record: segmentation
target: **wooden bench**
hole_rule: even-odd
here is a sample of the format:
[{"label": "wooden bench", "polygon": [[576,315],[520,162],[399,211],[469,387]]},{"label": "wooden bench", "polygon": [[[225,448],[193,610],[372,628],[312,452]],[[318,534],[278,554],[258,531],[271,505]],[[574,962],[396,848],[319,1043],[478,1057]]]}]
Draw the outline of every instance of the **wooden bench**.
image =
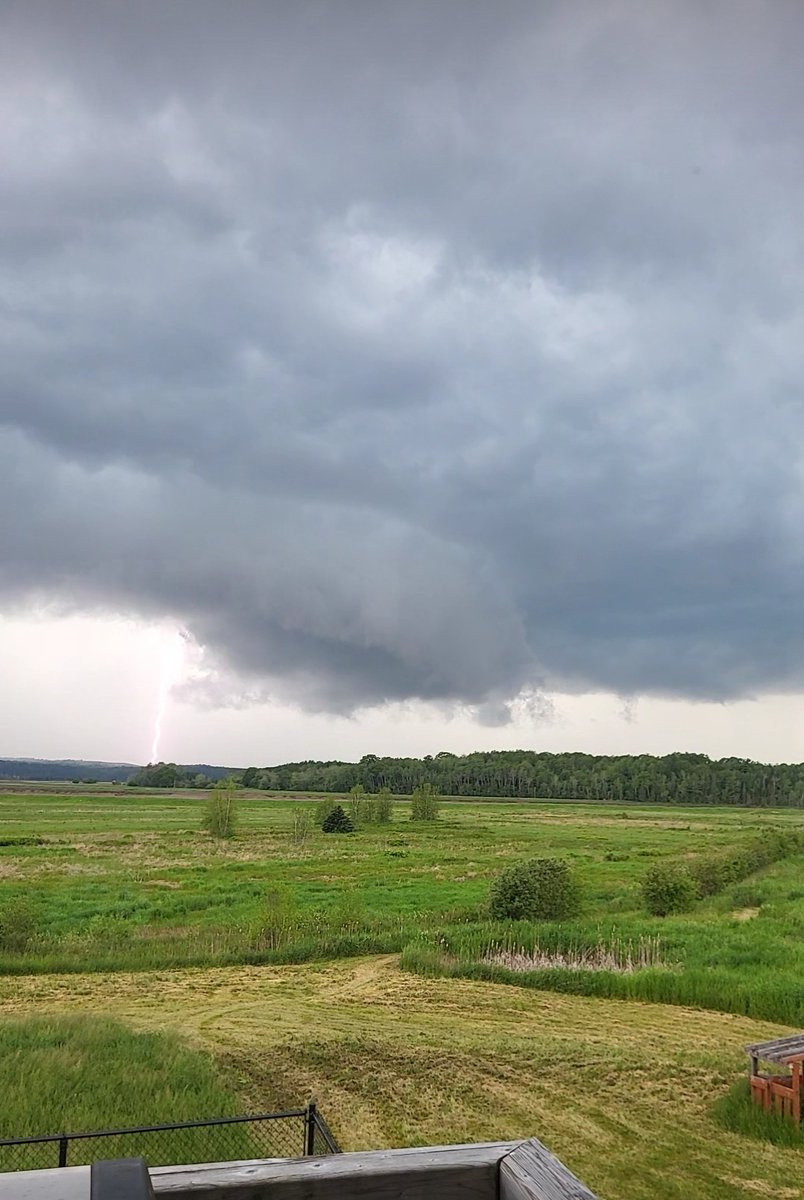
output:
[{"label": "wooden bench", "polygon": [[[804,1092],[804,1032],[771,1041],[746,1047],[750,1062],[749,1080],[752,1099],[767,1111],[773,1108],[779,1113],[797,1123],[801,1120]],[[760,1061],[770,1062],[790,1069],[790,1075],[772,1074],[760,1071],[759,1066]]]}]

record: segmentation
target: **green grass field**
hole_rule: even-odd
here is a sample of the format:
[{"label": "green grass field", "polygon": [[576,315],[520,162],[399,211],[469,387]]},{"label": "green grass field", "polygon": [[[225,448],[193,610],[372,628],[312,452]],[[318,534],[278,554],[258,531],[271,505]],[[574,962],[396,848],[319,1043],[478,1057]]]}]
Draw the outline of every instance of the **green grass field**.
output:
[{"label": "green grass field", "polygon": [[[583,892],[583,916],[557,933],[567,942],[659,936],[666,958],[681,970],[627,978],[555,973],[517,982],[719,1008],[792,1023],[804,1022],[804,881],[801,857],[786,859],[676,918],[650,919],[642,908],[639,883],[650,863],[746,842],[766,828],[804,828],[802,810],[688,809],[530,803],[448,803],[435,825],[411,823],[406,804],[397,803],[394,823],[343,836],[311,832],[301,841],[294,834],[294,817],[314,802],[272,799],[262,794],[241,801],[237,837],[217,842],[201,830],[206,796],[16,796],[0,797],[0,865],[5,905],[21,904],[36,930],[22,951],[0,930],[0,964],[6,971],[119,969],[306,960],[406,950],[405,964],[414,969],[435,970],[433,948],[448,946],[448,970],[506,976],[477,964],[487,943],[507,934],[483,923],[483,906],[491,880],[506,864],[531,855],[560,856],[571,862]],[[555,927],[527,931],[530,938],[555,939]]]},{"label": "green grass field", "polygon": [[[656,857],[671,857],[743,841],[769,825],[804,825],[804,813],[794,810],[674,809],[572,805],[481,803],[445,803],[437,825],[415,825],[407,819],[407,805],[397,804],[395,822],[344,839],[315,832],[301,844],[293,841],[293,817],[300,803],[261,797],[242,801],[238,837],[218,843],[201,831],[204,795],[190,799],[162,796],[110,798],[0,796],[0,848],[0,866],[6,895],[25,894],[40,906],[43,929],[52,936],[88,931],[93,920],[122,918],[130,930],[188,928],[200,925],[227,928],[258,918],[268,887],[288,886],[298,910],[332,909],[357,893],[364,914],[387,917],[475,907],[484,901],[491,877],[511,860],[530,855],[558,855],[572,861],[582,882],[589,914],[623,915],[638,907],[638,884],[647,862]],[[13,844],[34,837],[43,839],[40,845]]]},{"label": "green grass field", "polygon": [[[437,824],[413,824],[406,804],[397,802],[393,823],[347,835],[299,834],[294,817],[315,801],[244,795],[236,838],[217,842],[202,831],[205,795],[26,795],[16,791],[0,798],[0,1005],[7,1019],[79,1011],[181,1039],[184,1049],[214,1058],[221,1107],[297,1106],[314,1090],[347,1148],[539,1135],[605,1198],[783,1194],[798,1149],[761,1142],[732,1110],[729,1129],[713,1108],[739,1076],[742,1045],[804,1020],[804,857],[785,858],[678,917],[650,919],[641,906],[640,881],[649,864],[746,843],[768,828],[804,829],[803,811],[490,802],[445,802]],[[489,926],[483,910],[490,882],[503,866],[528,856],[559,856],[571,862],[583,894],[583,911],[569,926],[503,927]],[[627,974],[550,969],[522,975],[483,961],[492,943],[569,947],[658,937],[664,967]],[[206,1086],[185,1088],[183,1115],[214,1115]],[[3,1133],[17,1133],[23,1106],[6,1104]],[[93,1109],[74,1120],[102,1124]],[[634,1145],[648,1145],[636,1172]]]}]

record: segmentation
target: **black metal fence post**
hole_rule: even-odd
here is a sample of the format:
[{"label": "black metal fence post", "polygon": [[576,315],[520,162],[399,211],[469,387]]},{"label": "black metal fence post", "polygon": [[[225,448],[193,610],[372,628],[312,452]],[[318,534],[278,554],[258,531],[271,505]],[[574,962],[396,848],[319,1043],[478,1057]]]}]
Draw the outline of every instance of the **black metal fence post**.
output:
[{"label": "black metal fence post", "polygon": [[59,1140],[59,1157],[58,1166],[61,1168],[67,1166],[68,1142],[68,1138],[66,1135],[62,1135]]},{"label": "black metal fence post", "polygon": [[305,1156],[313,1156],[315,1152],[316,1110],[316,1102],[312,1098],[307,1105],[305,1115]]},{"label": "black metal fence post", "polygon": [[323,1144],[323,1150],[319,1150],[319,1153],[341,1153],[340,1149],[328,1125],[320,1111],[316,1108],[314,1115],[314,1121],[317,1137],[316,1141],[320,1148]]}]

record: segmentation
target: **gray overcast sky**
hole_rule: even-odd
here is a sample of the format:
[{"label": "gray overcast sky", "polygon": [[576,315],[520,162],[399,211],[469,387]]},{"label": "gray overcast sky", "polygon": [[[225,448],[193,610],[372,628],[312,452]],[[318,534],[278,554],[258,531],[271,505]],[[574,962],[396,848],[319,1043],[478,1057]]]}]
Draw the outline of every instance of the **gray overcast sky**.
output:
[{"label": "gray overcast sky", "polygon": [[160,692],[168,692],[161,750],[172,757],[241,761],[508,744],[622,750],[689,748],[773,758],[804,757],[798,718],[804,686],[802,491],[804,340],[804,8],[798,0],[519,2],[432,0],[59,2],[6,1],[0,9],[0,602],[0,753],[147,758]]}]

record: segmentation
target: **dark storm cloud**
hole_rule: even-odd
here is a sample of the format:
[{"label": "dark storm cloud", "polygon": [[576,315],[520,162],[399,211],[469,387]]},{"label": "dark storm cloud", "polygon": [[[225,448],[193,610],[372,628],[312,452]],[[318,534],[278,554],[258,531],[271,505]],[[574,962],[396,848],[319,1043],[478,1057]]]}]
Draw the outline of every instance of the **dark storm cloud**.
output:
[{"label": "dark storm cloud", "polygon": [[326,709],[415,696],[474,704],[491,716],[523,688],[597,688],[726,698],[804,683],[802,503],[804,252],[801,240],[804,10],[797,4],[476,3],[293,3],[43,4],[29,1],[3,8],[0,133],[0,445],[5,499],[0,538],[0,582],[8,604],[42,596],[67,605],[173,615],[245,682]]}]

